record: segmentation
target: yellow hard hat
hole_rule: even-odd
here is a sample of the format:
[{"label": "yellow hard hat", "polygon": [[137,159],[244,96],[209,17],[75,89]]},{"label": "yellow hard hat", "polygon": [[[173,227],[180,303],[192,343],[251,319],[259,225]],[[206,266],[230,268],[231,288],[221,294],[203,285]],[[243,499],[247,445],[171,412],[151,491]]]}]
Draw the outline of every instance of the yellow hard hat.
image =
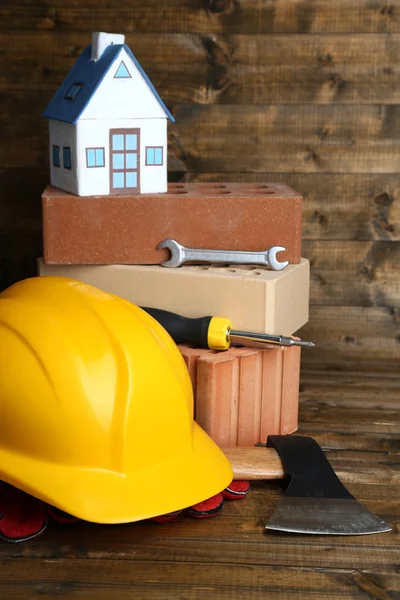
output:
[{"label": "yellow hard hat", "polygon": [[179,510],[205,500],[221,491],[231,483],[233,474],[229,461],[218,447],[193,419],[193,396],[190,378],[182,356],[168,333],[146,312],[123,299],[78,281],[64,277],[38,276],[18,282],[0,293],[0,479],[78,518],[99,523],[131,522]]}]

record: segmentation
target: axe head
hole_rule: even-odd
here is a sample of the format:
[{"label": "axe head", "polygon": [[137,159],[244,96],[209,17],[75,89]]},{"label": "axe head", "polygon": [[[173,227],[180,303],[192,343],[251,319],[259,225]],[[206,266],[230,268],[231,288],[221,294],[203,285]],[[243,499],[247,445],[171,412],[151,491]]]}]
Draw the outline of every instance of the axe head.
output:
[{"label": "axe head", "polygon": [[268,437],[267,446],[275,448],[283,464],[285,475],[283,481],[285,492],[265,527],[267,529],[295,533],[337,535],[359,535],[386,532],[392,529],[386,522],[374,515],[352,496],[339,480],[318,443],[310,437],[291,435],[273,435]]}]

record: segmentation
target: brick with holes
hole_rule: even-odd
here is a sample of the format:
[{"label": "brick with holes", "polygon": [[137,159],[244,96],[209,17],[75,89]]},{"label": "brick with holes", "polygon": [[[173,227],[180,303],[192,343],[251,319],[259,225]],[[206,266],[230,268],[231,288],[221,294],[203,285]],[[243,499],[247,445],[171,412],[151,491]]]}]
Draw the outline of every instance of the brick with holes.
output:
[{"label": "brick with holes", "polygon": [[219,184],[184,183],[169,184],[167,193],[118,196],[80,197],[50,186],[42,193],[43,238],[44,260],[46,264],[158,264],[169,258],[169,250],[156,248],[163,239],[172,238],[184,246],[193,248],[262,251],[274,245],[283,246],[287,250],[277,255],[280,261],[288,260],[293,264],[299,264],[301,257],[302,219],[302,196],[285,184],[244,184],[223,183]]},{"label": "brick with holes", "polygon": [[182,266],[176,269],[170,269],[157,265],[47,265],[41,258],[38,262],[38,274],[43,275],[61,275],[74,278],[93,285],[103,290],[120,296],[137,305],[167,310],[189,317],[216,316],[230,318],[235,329],[275,334],[292,335],[308,322],[310,265],[307,259],[302,258],[299,264],[290,265],[281,271],[274,271],[264,268],[253,268],[239,265],[235,267]]},{"label": "brick with holes", "polygon": [[299,382],[301,353],[299,347],[279,347],[262,350],[249,348],[231,348],[224,352],[196,349],[182,343],[178,346],[186,362],[192,382],[194,393],[195,419],[217,444],[222,447],[237,446],[250,446],[260,442],[265,443],[268,435],[293,433],[298,427]]}]

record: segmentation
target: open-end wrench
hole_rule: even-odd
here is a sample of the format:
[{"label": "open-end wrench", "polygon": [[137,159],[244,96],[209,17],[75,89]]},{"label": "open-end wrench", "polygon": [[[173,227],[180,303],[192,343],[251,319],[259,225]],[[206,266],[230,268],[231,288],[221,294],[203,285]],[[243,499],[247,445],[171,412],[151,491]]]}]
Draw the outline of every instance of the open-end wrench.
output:
[{"label": "open-end wrench", "polygon": [[276,257],[278,253],[286,250],[286,248],[279,246],[274,246],[264,251],[259,252],[239,251],[197,249],[184,247],[175,240],[170,238],[162,241],[157,247],[159,249],[167,248],[171,254],[170,259],[161,263],[162,266],[170,268],[176,268],[187,262],[197,261],[209,263],[218,263],[262,265],[277,271],[284,269],[289,263],[289,261],[278,261]]}]

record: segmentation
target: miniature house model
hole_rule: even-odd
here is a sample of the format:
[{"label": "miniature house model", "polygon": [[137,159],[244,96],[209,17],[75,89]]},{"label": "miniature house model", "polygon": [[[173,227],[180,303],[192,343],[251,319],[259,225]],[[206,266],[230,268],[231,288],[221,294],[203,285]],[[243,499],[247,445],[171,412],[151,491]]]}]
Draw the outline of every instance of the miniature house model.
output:
[{"label": "miniature house model", "polygon": [[86,47],[48,105],[42,116],[49,119],[49,130],[51,185],[80,196],[125,194],[136,193],[162,193],[167,191],[167,121],[173,118],[135,57],[125,42],[124,34],[93,33],[92,44]]}]

